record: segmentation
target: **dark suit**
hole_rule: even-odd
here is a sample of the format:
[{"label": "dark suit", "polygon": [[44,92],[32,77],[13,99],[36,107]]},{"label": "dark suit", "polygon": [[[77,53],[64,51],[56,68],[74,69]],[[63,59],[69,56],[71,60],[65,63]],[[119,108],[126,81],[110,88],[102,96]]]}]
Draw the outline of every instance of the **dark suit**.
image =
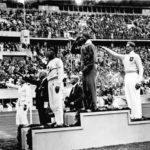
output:
[{"label": "dark suit", "polygon": [[51,122],[50,119],[50,117],[48,113],[48,109],[45,109],[44,106],[44,102],[49,102],[48,95],[48,83],[46,78],[41,81],[42,80],[37,80],[31,79],[27,77],[24,78],[25,81],[30,83],[34,85],[36,85],[35,93],[36,93],[35,99],[36,101],[36,107],[38,111],[39,115],[40,124],[45,124],[49,122]]},{"label": "dark suit", "polygon": [[88,109],[93,109],[93,110],[97,108],[96,105],[97,101],[96,92],[96,75],[97,71],[96,66],[96,47],[91,43],[93,42],[86,42],[81,48],[81,64],[83,75],[83,90],[84,94],[85,108]]},{"label": "dark suit", "polygon": [[83,92],[82,85],[81,85],[78,83],[76,83],[72,88],[70,92],[69,96],[65,102],[66,106],[71,108],[69,109],[72,110],[77,110],[75,111],[79,110],[84,107],[83,104]]}]

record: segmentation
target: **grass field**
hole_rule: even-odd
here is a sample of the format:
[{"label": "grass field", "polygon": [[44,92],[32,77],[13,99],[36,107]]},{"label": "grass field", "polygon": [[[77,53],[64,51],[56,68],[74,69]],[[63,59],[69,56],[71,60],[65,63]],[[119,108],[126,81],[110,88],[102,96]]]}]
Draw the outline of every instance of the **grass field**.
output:
[{"label": "grass field", "polygon": [[[143,142],[141,143],[134,143],[123,145],[112,146],[97,148],[91,148],[87,150],[150,150],[150,142]],[[0,139],[0,150],[20,150],[17,146],[17,140],[15,139]],[[83,149],[86,150],[88,149]]]}]

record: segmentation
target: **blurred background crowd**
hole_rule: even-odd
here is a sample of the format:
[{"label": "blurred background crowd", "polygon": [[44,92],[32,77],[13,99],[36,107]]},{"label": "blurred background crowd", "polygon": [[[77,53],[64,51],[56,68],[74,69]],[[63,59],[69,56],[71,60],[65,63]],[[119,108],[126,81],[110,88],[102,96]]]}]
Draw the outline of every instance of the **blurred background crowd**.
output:
[{"label": "blurred background crowd", "polygon": [[[19,9],[0,9],[0,31],[20,31],[23,29],[29,29],[31,37],[42,38],[60,38],[75,39],[81,32],[86,31],[90,34],[92,39],[100,39],[137,40],[146,40],[150,39],[150,16],[146,15],[128,14],[94,13],[56,12],[51,12],[35,10],[26,10],[26,14],[25,18],[26,22],[24,22],[24,14],[23,10]],[[48,41],[42,42],[38,42],[28,45],[26,48],[30,50],[31,54],[30,56],[14,57],[10,57],[0,58],[0,82],[2,83],[10,80],[16,85],[18,77],[14,72],[19,72],[23,74],[28,74],[34,78],[37,78],[37,74],[40,69],[45,69],[46,66],[43,64],[42,60],[45,56],[45,52],[49,50],[50,46],[49,47]],[[97,96],[102,96],[106,93],[111,91],[112,95],[116,96],[120,95],[124,95],[124,88],[123,79],[124,77],[123,66],[120,61],[112,57],[107,53],[103,52],[100,47],[101,43],[96,44],[98,56],[97,92]],[[70,80],[75,76],[79,76],[81,69],[80,54],[73,54],[70,52],[71,44],[65,46],[63,45],[54,47],[58,57],[62,59],[64,63],[65,74],[66,82]],[[143,84],[141,88],[141,94],[150,94],[150,69],[149,71],[150,63],[150,45],[137,45],[135,49],[136,53],[140,54],[144,68],[144,79]],[[20,42],[10,41],[0,41],[0,52],[17,52],[21,51],[22,44]],[[124,54],[126,50],[124,45],[111,45],[110,47],[115,51],[119,53]],[[0,88],[7,88],[7,87],[0,83]]]},{"label": "blurred background crowd", "polygon": [[[14,70],[24,74],[29,74],[34,77],[37,73],[39,69],[45,69],[45,64],[44,66],[40,58],[45,56],[45,54],[44,49],[48,50],[48,47],[44,47],[44,45],[37,44],[31,46],[32,56],[33,57],[7,57],[1,60],[0,61],[1,81],[10,79],[10,78],[14,79],[14,80],[16,84],[17,79],[17,75],[13,74]],[[98,54],[101,52],[100,56],[98,58],[98,65],[97,86],[103,88],[104,86],[111,87],[121,87],[122,89],[123,83],[123,75],[124,77],[123,67],[122,63],[118,60],[112,57],[107,53],[103,52],[100,47],[101,46],[97,46]],[[64,66],[65,72],[68,78],[71,78],[72,75],[78,75],[81,70],[80,54],[71,54],[67,46],[65,50],[64,47],[62,49],[58,50],[58,56],[59,58],[60,56],[64,63]],[[150,54],[149,56],[150,50],[149,52],[150,47],[144,46],[136,46],[136,51],[140,56],[141,57],[144,68],[144,78],[146,82],[149,81],[150,73],[149,66],[150,68]],[[125,47],[113,47],[114,51],[124,54],[125,52]],[[13,43],[13,45],[17,45],[17,43]],[[9,48],[9,42],[7,45],[8,45]]]},{"label": "blurred background crowd", "polygon": [[83,30],[88,30],[93,38],[100,39],[150,39],[150,16],[133,14],[132,15],[128,14],[114,14],[108,13],[104,14],[92,13],[87,13],[55,12],[51,12],[35,10],[26,10],[26,16],[25,18],[26,22],[24,22],[24,14],[23,9],[0,9],[0,18],[2,18],[0,21],[0,31],[20,31],[25,28],[29,30],[32,37],[53,38],[69,38],[69,33],[73,33],[75,37]]}]

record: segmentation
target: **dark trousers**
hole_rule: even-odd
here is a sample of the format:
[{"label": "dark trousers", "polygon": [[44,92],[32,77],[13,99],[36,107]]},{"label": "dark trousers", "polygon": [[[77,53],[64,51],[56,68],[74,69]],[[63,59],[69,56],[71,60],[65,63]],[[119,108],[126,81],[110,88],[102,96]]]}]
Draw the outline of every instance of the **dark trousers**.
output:
[{"label": "dark trousers", "polygon": [[51,122],[51,117],[48,112],[47,109],[41,108],[39,108],[38,111],[40,124],[44,124],[43,125]]},{"label": "dark trousers", "polygon": [[86,109],[95,109],[98,107],[96,106],[97,102],[96,87],[96,76],[97,70],[96,72],[96,68],[95,65],[88,75],[83,75],[83,84],[84,100],[84,104]]}]

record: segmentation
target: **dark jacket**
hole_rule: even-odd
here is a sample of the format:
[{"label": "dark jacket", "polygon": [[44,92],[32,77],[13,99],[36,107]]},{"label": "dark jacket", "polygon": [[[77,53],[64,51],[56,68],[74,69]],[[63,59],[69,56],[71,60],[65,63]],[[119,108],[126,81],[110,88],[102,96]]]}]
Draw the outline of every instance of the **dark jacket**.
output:
[{"label": "dark jacket", "polygon": [[[66,107],[70,107],[70,109],[74,109],[77,110],[81,108],[83,108],[83,91],[82,86],[77,83],[75,85],[71,90],[69,96],[65,102],[66,106]],[[73,104],[70,103],[74,102],[73,103]]]},{"label": "dark jacket", "polygon": [[96,61],[96,49],[94,45],[92,44],[87,43],[89,44],[84,44],[81,48],[81,64],[83,75],[88,75],[93,68],[95,63],[96,63],[97,59]]},{"label": "dark jacket", "polygon": [[35,93],[36,93],[35,99],[36,101],[36,107],[37,109],[44,108],[44,102],[48,102],[49,101],[48,92],[48,83],[46,78],[41,81],[42,80],[29,79],[31,78],[25,77],[24,79],[25,81],[30,83],[31,84],[36,85]]}]

